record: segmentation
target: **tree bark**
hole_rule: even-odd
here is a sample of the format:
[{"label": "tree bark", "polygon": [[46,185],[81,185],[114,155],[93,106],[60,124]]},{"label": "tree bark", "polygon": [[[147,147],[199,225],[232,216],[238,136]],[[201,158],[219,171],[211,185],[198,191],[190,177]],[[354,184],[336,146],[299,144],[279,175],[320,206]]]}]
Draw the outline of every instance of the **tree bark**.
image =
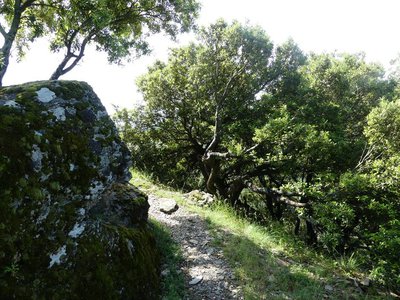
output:
[{"label": "tree bark", "polygon": [[[270,194],[265,193],[264,198],[265,196],[266,204],[267,208],[272,218],[275,219],[275,215],[273,201],[273,196]],[[267,187],[267,184],[265,179],[264,176],[258,176],[258,178],[260,182],[262,187],[265,188]]]},{"label": "tree bark", "polygon": [[9,58],[11,50],[12,45],[12,41],[8,38],[7,38],[4,43],[3,47],[1,48],[0,63],[0,87],[4,86],[3,85],[3,79],[5,75],[9,65]]},{"label": "tree bark", "polygon": [[306,220],[307,234],[307,243],[310,245],[316,245],[317,243],[317,235],[314,229],[314,227],[311,221],[310,220]]},{"label": "tree bark", "polygon": [[213,153],[218,146],[220,141],[221,127],[220,107],[217,103],[215,114],[214,131],[213,138],[204,153],[203,158],[203,162],[208,173],[208,178],[206,178],[206,187],[208,192],[216,196],[217,189],[215,185],[220,171],[220,164],[219,160],[215,154]]},{"label": "tree bark", "polygon": [[307,202],[300,202],[294,201],[288,198],[295,196],[288,193],[286,194],[279,191],[272,190],[272,189],[265,188],[251,187],[251,186],[248,188],[254,192],[264,195],[269,195],[276,196],[271,198],[271,199],[275,200],[276,203],[281,202],[279,203],[284,203],[290,206],[297,207],[308,207],[311,205]]},{"label": "tree bark", "polygon": [[207,164],[209,170],[209,174],[207,179],[206,186],[208,192],[214,195],[216,194],[216,186],[215,186],[217,175],[218,177],[219,169],[217,165],[218,163],[215,158],[210,158],[206,164]]},{"label": "tree bark", "polygon": [[0,51],[0,87],[4,86],[3,85],[3,79],[8,68],[9,64],[9,60],[11,53],[12,46],[15,40],[18,31],[20,26],[21,18],[23,12],[26,7],[34,1],[28,1],[23,7],[20,0],[16,0],[14,4],[14,13],[10,28],[7,33],[2,26],[1,33],[4,39],[4,43]]},{"label": "tree bark", "polygon": [[296,219],[294,233],[297,237],[298,236],[300,232],[300,228],[301,220],[297,215]]},{"label": "tree bark", "polygon": [[245,185],[242,179],[240,178],[236,178],[230,185],[228,191],[228,196],[230,200],[232,203],[236,203],[239,199],[241,193],[245,187]]},{"label": "tree bark", "polygon": [[[88,34],[82,42],[79,50],[79,54],[75,54],[71,51],[72,45],[72,40],[70,42],[68,46],[67,52],[64,57],[62,61],[58,66],[52,75],[51,74],[50,80],[56,80],[63,75],[64,75],[73,69],[83,57],[84,55],[85,49],[87,45],[90,41],[93,38],[94,34]],[[77,33],[76,31],[71,37],[71,39],[77,38],[76,37]],[[68,66],[67,67],[68,63],[72,60],[72,63]]]},{"label": "tree bark", "polygon": [[[58,66],[52,75],[51,74],[50,80],[58,80],[61,76],[66,74],[68,72],[74,68],[81,59],[83,57],[83,53],[81,56],[76,56],[70,53],[67,53],[64,57],[62,61]],[[73,62],[69,65],[71,66],[66,67],[69,62],[72,58],[73,60]]]}]

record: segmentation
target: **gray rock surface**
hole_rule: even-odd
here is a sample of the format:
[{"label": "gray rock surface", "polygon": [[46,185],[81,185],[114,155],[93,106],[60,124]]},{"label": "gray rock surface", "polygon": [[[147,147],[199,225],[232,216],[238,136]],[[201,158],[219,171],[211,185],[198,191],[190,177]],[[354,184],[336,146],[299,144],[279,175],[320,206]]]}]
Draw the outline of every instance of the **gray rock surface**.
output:
[{"label": "gray rock surface", "polygon": [[44,81],[15,86],[0,88],[0,295],[0,299],[131,299],[139,295],[145,295],[140,299],[154,299],[157,293],[158,277],[158,259],[153,238],[147,228],[148,205],[146,196],[128,183],[130,176],[129,168],[131,164],[129,152],[119,138],[115,127],[97,96],[86,83],[70,81]]},{"label": "gray rock surface", "polygon": [[190,192],[183,195],[185,196],[186,201],[190,203],[201,207],[210,205],[214,202],[214,198],[212,194],[207,193],[203,191],[198,190],[194,190]]},{"label": "gray rock surface", "polygon": [[162,198],[160,200],[160,211],[167,214],[171,214],[179,209],[178,205],[175,200],[172,199]]}]

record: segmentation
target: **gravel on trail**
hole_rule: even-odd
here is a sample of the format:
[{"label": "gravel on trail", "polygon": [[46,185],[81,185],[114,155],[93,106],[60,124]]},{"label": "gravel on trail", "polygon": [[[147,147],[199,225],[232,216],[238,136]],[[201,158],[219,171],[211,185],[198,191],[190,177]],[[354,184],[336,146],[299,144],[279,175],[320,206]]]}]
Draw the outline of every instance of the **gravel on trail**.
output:
[{"label": "gravel on trail", "polygon": [[[187,291],[186,300],[206,300],[213,299],[217,300],[238,299],[243,299],[242,292],[236,280],[232,270],[224,258],[221,250],[210,245],[212,238],[209,233],[205,221],[198,215],[189,211],[180,205],[178,210],[170,214],[166,214],[160,211],[160,202],[166,199],[159,198],[150,194],[148,199],[150,206],[149,215],[163,224],[170,229],[173,238],[181,247],[183,255],[183,261],[181,266],[179,266],[185,277],[185,286]],[[168,272],[168,270],[163,270],[163,272]]]}]

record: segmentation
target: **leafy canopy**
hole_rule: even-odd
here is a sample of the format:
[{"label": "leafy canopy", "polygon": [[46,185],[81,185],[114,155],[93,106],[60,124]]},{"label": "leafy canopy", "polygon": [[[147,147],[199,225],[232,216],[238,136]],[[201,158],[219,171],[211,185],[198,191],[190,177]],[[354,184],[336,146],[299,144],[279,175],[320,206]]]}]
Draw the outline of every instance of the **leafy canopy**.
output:
[{"label": "leafy canopy", "polygon": [[72,69],[83,56],[87,44],[94,44],[98,51],[103,51],[107,53],[109,62],[120,63],[125,58],[129,59],[136,55],[146,54],[149,50],[146,38],[151,34],[163,31],[174,38],[178,33],[186,31],[191,28],[198,13],[199,5],[196,0],[183,1],[129,0],[66,0],[54,11],[55,15],[54,19],[48,24],[49,30],[52,34],[51,41],[51,49],[56,52],[65,49],[66,55],[51,78],[55,79]]},{"label": "leafy canopy", "polygon": [[151,173],[161,181],[188,189],[201,188],[223,198],[237,210],[265,225],[271,218],[285,224],[309,243],[321,247],[332,255],[348,255],[358,253],[375,278],[394,287],[399,284],[399,265],[397,261],[399,242],[399,142],[398,130],[399,102],[393,100],[398,92],[398,81],[393,77],[386,77],[383,67],[365,61],[363,54],[306,54],[291,40],[274,48],[268,37],[260,28],[234,23],[219,22],[200,30],[197,43],[171,51],[168,61],[155,63],[139,81],[138,85],[146,104],[132,112],[120,111],[116,117],[125,140],[130,146],[137,167]]},{"label": "leafy canopy", "polygon": [[0,32],[4,39],[0,54],[1,63],[0,68],[0,83],[7,69],[12,46],[16,45],[21,57],[27,45],[37,37],[45,35],[49,37],[51,50],[56,52],[64,49],[65,54],[63,59],[50,78],[57,79],[74,68],[84,55],[88,44],[94,44],[97,50],[106,52],[110,63],[121,63],[123,59],[130,59],[136,55],[141,55],[150,52],[146,39],[149,35],[163,31],[173,38],[181,32],[187,31],[192,28],[200,7],[196,0],[127,0],[65,0],[61,1],[49,0],[5,0],[0,2]]}]

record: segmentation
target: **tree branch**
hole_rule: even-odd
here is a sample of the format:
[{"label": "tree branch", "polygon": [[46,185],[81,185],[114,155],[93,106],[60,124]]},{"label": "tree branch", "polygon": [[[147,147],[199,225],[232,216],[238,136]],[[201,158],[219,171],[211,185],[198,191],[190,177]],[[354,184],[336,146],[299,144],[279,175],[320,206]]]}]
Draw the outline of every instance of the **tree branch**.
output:
[{"label": "tree branch", "polygon": [[260,146],[262,144],[260,143],[258,144],[257,144],[249,148],[244,150],[243,154],[246,154],[254,150]]},{"label": "tree branch", "polygon": [[237,70],[235,70],[235,71],[229,79],[226,85],[225,86],[223,93],[221,98],[224,99],[226,97],[228,90],[228,89],[232,82],[235,78],[236,77],[245,69],[245,66],[242,67]]},{"label": "tree branch", "polygon": [[207,158],[215,157],[220,158],[236,157],[234,155],[228,152],[223,153],[219,152],[207,152],[207,155],[206,153]]},{"label": "tree branch", "polygon": [[254,187],[248,184],[248,188],[252,191],[260,194],[272,196],[275,200],[286,204],[295,207],[307,207],[311,204],[307,203],[303,203],[292,200],[288,197],[299,196],[298,194],[294,193],[286,193],[281,191],[264,188]]},{"label": "tree branch", "polygon": [[373,144],[371,147],[366,146],[368,145],[366,144],[364,147],[363,152],[358,163],[354,169],[359,169],[365,162],[371,158],[373,151],[375,147]]},{"label": "tree branch", "polygon": [[207,152],[215,149],[219,142],[220,136],[221,119],[220,114],[220,104],[217,104],[216,110],[215,113],[215,117],[214,132],[213,139],[207,148],[206,151]]},{"label": "tree branch", "polygon": [[4,38],[5,40],[7,37],[7,33],[4,28],[1,24],[0,22],[0,32],[1,34]]},{"label": "tree branch", "polygon": [[21,12],[22,12],[34,4],[35,0],[28,0],[24,3],[22,3],[20,4]]}]

